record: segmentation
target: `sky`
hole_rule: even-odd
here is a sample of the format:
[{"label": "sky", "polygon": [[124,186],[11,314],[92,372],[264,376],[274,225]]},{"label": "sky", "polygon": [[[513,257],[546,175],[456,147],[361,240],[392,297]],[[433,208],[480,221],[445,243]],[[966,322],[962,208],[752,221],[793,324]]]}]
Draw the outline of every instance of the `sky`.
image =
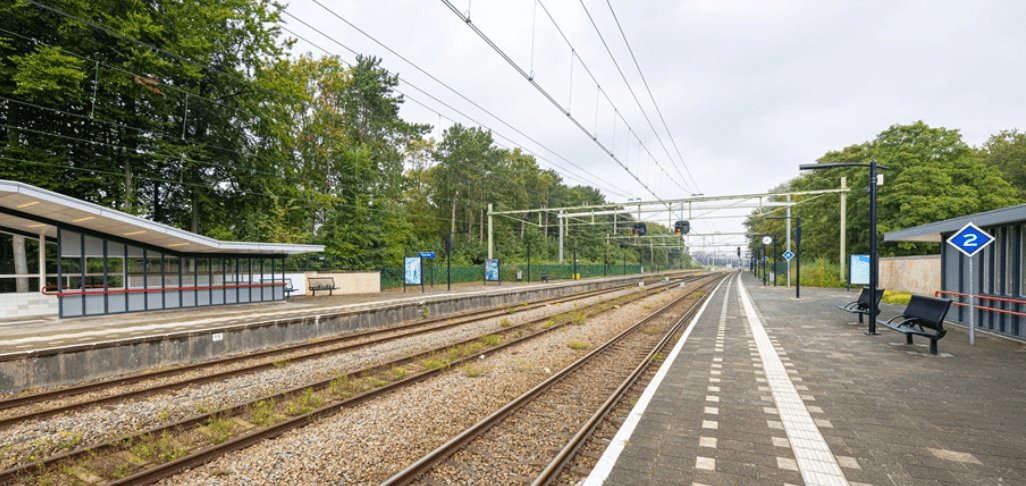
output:
[{"label": "sky", "polygon": [[[446,0],[315,0],[292,0],[284,26],[300,37],[292,53],[335,54],[352,63],[357,52],[382,58],[382,66],[401,77],[399,89],[407,98],[400,116],[409,121],[434,125],[434,138],[454,123],[491,128],[498,144],[537,154],[540,166],[558,171],[569,185],[587,184],[599,188],[610,202],[764,193],[799,175],[798,165],[813,162],[827,152],[871,140],[892,125],[923,121],[929,125],[961,130],[965,142],[976,147],[1001,130],[1025,127],[1026,80],[1026,1],[932,1],[504,0]],[[752,209],[715,211],[722,218],[692,221],[695,234],[743,232],[742,217]],[[703,243],[736,244],[741,236],[693,237],[693,250]],[[471,28],[472,24],[540,87],[540,91]],[[667,214],[653,216],[666,225]],[[395,52],[390,52],[354,26]]]}]

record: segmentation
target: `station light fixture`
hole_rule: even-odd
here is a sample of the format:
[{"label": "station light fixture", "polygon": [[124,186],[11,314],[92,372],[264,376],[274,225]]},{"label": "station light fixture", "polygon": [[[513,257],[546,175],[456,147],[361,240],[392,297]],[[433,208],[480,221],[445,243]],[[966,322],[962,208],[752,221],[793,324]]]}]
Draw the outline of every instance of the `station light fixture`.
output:
[{"label": "station light fixture", "polygon": [[20,209],[36,205],[40,203],[41,202],[37,200],[21,204],[16,206],[17,209]]}]

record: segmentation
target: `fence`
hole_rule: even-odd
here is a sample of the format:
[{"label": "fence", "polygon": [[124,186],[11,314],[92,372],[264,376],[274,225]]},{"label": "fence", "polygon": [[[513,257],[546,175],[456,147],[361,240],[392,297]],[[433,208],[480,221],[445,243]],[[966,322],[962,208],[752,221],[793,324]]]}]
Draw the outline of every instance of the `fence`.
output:
[{"label": "fence", "polygon": [[[574,266],[563,264],[531,264],[529,277],[526,263],[511,264],[502,263],[500,277],[502,281],[513,282],[517,281],[517,272],[521,271],[522,281],[540,282],[543,271],[551,280],[572,279]],[[588,278],[640,274],[642,266],[637,265],[598,265],[577,265],[577,272],[581,278]],[[452,284],[483,282],[483,265],[466,267],[451,267]],[[381,286],[382,290],[404,286],[404,268],[381,268]],[[433,274],[435,285],[445,285],[447,281],[447,269],[445,265],[436,266],[426,265],[423,269],[425,285],[430,285]],[[656,272],[666,270],[666,266],[647,267],[646,270]]]}]

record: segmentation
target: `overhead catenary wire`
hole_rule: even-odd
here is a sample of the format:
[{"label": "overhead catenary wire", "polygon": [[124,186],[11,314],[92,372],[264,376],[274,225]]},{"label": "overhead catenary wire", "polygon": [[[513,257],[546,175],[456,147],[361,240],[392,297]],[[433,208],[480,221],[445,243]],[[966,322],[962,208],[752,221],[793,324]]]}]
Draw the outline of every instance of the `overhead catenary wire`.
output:
[{"label": "overhead catenary wire", "polygon": [[[27,0],[28,3],[58,15],[63,16],[103,31],[118,38],[141,45],[153,50],[174,58],[182,62],[223,75],[236,81],[250,85],[260,90],[291,101],[303,103],[307,101],[286,95],[271,89],[257,85],[253,82],[225,72],[212,66],[202,64],[161,48],[119,32],[99,24],[50,6],[31,0]],[[418,102],[421,106],[426,106]],[[586,184],[593,184],[586,182]]]},{"label": "overhead catenary wire", "polygon": [[[541,0],[535,0],[539,6],[541,6],[543,11],[552,23],[564,41],[571,49],[571,84],[572,82],[572,71],[573,65],[572,60],[575,56],[580,61],[583,68],[605,97],[606,99],[614,109],[614,113],[619,114],[619,110],[615,106],[615,105],[604,90],[603,91],[597,79],[581,58],[576,54],[576,50],[573,46],[569,39],[559,26],[555,19],[542,2]],[[672,176],[665,170],[648,148],[646,145],[645,150],[664,174],[672,180]],[[662,142],[653,126],[653,132],[661,144]],[[624,118],[624,121],[627,126],[629,131],[633,131],[633,130]],[[683,179],[683,175],[681,175],[684,186],[688,185],[687,181]],[[678,184],[676,185],[682,189],[685,189]],[[448,0],[442,0],[443,2],[448,3]],[[642,113],[644,116],[644,110],[642,107]],[[640,140],[640,139],[635,132],[636,137]],[[691,188],[687,188],[687,190],[691,190],[694,192]],[[630,88],[629,83],[627,83],[629,90]],[[569,108],[567,111],[569,117]],[[646,121],[647,119],[647,115],[645,115]],[[669,153],[666,154],[669,158]],[[651,127],[651,122],[649,122],[649,123]],[[632,95],[633,91],[631,91]],[[676,181],[674,181],[675,185]],[[640,109],[640,102],[639,107]],[[671,161],[672,163],[672,156]]]},{"label": "overhead catenary wire", "polygon": [[[340,15],[334,10],[326,6],[318,0],[310,0],[332,15],[395,56],[473,106],[514,131],[521,136],[583,172],[605,183],[609,182],[598,178],[584,169],[509,123],[422,68]],[[352,53],[356,55],[356,51],[340,42],[335,38],[315,28],[308,23],[285,10],[285,14]],[[479,125],[487,128],[487,126],[462,113],[399,76],[396,76],[405,84],[430,97],[437,102]],[[516,143],[507,137],[499,135],[511,142]],[[537,158],[544,160],[540,156],[533,154]],[[299,36],[290,30],[293,35]],[[496,133],[494,129],[488,128]]]},{"label": "overhead catenary wire", "polygon": [[[517,146],[540,161],[544,161],[553,166],[563,170],[563,175],[567,177],[588,185],[599,187],[611,193],[625,196],[627,195],[616,189],[614,185],[601,179],[589,173],[583,168],[530,137],[492,113],[457,92],[440,81],[436,81],[460,96],[500,122],[512,129],[517,133],[550,152],[595,179],[598,183],[586,180],[581,177],[532,151],[521,146],[509,137],[446,103],[433,95],[404,79],[398,78],[407,86],[414,89],[448,109],[473,123],[489,130],[493,133]],[[350,52],[356,54],[358,53],[336,39],[295,16],[286,12],[288,16],[293,18],[308,28]],[[333,54],[329,50],[315,43],[286,27],[282,26],[283,30],[327,54]],[[403,94],[411,101],[455,123],[456,121],[444,115],[440,112],[415,98]]]},{"label": "overhead catenary wire", "polygon": [[[171,154],[152,151],[152,155],[162,157],[166,160],[173,159],[186,161],[198,166],[245,171],[255,174],[261,173],[280,177],[284,176],[288,180],[317,183],[322,181],[276,172],[269,172],[250,167],[233,166],[183,157],[179,154]],[[83,115],[0,96],[0,99],[32,107],[81,118],[90,122],[109,124],[124,129],[146,134],[159,133],[154,131],[136,127],[108,120],[97,119],[93,116]],[[9,124],[10,128],[32,132],[42,135],[64,138],[86,143],[93,143],[121,149],[129,148],[122,145],[94,141],[51,132],[43,132]],[[255,153],[245,154],[238,151],[214,145],[181,139],[190,145],[215,149],[246,157],[254,157],[264,160],[275,162],[281,162]],[[28,37],[0,28],[1,31],[38,44],[58,49],[62,52],[93,63],[92,59]],[[182,87],[171,85],[166,85],[162,87],[169,92],[174,91],[183,93],[187,96],[191,93]],[[95,62],[130,76],[140,76],[140,75],[99,61]],[[229,109],[241,111],[238,107],[230,106],[209,98],[197,97],[204,100]],[[571,175],[563,174],[570,178],[589,185],[594,183],[576,178]],[[527,191],[547,199],[548,194],[543,194],[536,191]],[[486,177],[497,180],[495,175],[488,174],[480,174]],[[459,164],[465,168],[472,169],[464,163]],[[414,103],[422,104],[417,100],[410,98]]]},{"label": "overhead catenary wire", "polygon": [[642,71],[635,55],[625,34],[617,16],[611,4],[610,0],[605,0],[608,6],[619,31],[630,54],[636,68],[651,99],[659,117],[671,141],[681,162],[692,181],[696,192],[701,192],[696,181],[688,168],[671,132],[659,107],[659,105],[656,101],[647,80]]},{"label": "overhead catenary wire", "polygon": [[513,60],[497,45],[462,13],[448,0],[441,1],[470,28],[490,47],[533,86],[549,101],[571,120],[580,130],[591,137],[594,143],[598,146],[629,174],[640,185],[656,199],[661,199],[649,186],[642,181],[632,172],[601,142],[589,134],[587,129],[556,100]]},{"label": "overhead catenary wire", "polygon": [[[515,145],[515,141],[464,113],[407,81],[407,85],[468,120],[488,130]],[[403,94],[409,100],[435,113],[439,116],[456,123],[456,121],[413,97]],[[282,29],[327,54],[332,52],[317,44],[285,27],[282,27]],[[337,43],[351,52],[355,52],[322,32],[299,19],[296,19],[319,34]],[[517,146],[522,150],[537,159],[558,167],[558,165],[525,148]],[[587,185],[598,185],[594,183],[575,176],[572,172],[561,174],[569,178]],[[612,187],[601,187],[611,193],[627,196]],[[496,145],[502,146],[502,144],[496,143]]]},{"label": "overhead catenary wire", "polygon": [[[600,30],[583,0],[579,1],[588,19],[613,63],[616,69],[642,114],[670,161],[673,162],[673,158],[666,146],[634,91],[630,83],[627,79]],[[672,164],[682,179],[686,181],[685,177],[676,164]],[[535,0],[540,3],[542,0]]]}]

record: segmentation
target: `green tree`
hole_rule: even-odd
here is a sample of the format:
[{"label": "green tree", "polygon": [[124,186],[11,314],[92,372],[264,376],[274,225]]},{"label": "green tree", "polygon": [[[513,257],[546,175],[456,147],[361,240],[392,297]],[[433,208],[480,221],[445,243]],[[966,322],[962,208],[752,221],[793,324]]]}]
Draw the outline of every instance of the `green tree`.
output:
[{"label": "green tree", "polygon": [[979,156],[983,162],[999,169],[1006,179],[1017,191],[1019,200],[1026,200],[1026,134],[1014,129],[1002,131],[990,137],[980,150]]}]

